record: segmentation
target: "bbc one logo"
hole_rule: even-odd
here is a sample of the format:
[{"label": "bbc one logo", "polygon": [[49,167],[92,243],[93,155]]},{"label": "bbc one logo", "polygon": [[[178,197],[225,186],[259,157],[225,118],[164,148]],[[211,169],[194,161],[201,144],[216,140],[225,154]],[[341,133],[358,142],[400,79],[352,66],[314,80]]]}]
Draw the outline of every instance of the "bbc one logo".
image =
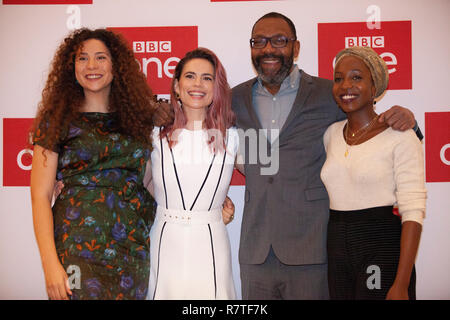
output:
[{"label": "bbc one logo", "polygon": [[169,53],[171,52],[171,48],[172,42],[170,41],[133,41],[133,51],[136,53],[150,53],[165,52]]},{"label": "bbc one logo", "polygon": [[449,127],[450,119],[450,112],[425,112],[425,145],[426,167],[426,182],[450,182],[450,125]]},{"label": "bbc one logo", "polygon": [[339,23],[318,23],[319,55],[319,76],[325,78],[332,79],[332,77],[336,54],[343,49],[355,46],[364,46],[373,48],[384,60],[388,68],[390,79],[388,89],[412,89],[412,67],[411,44],[411,21],[386,21],[380,23],[380,29],[368,29],[366,22]]},{"label": "bbc one logo", "polygon": [[30,174],[32,161],[33,151],[27,144],[28,133],[34,119],[30,118],[3,118],[3,186],[29,186],[30,180]]},{"label": "bbc one logo", "polygon": [[154,93],[160,95],[167,95],[170,91],[170,87],[176,65],[186,53],[198,47],[198,28],[195,26],[188,26],[184,27],[121,27],[107,28],[115,32],[122,34],[129,43],[139,64],[142,71],[147,78],[148,83]]},{"label": "bbc one logo", "polygon": [[[345,37],[345,48],[357,46],[361,46],[370,47],[374,49],[379,48],[385,48],[385,36],[360,36],[358,37]],[[389,74],[391,74],[397,71],[396,66],[398,62],[396,55],[391,52],[383,52],[379,53],[387,65]],[[335,64],[335,58],[333,61],[333,68]]]},{"label": "bbc one logo", "polygon": [[[180,61],[180,58],[175,56],[167,58],[163,63],[160,58],[153,56],[149,57],[144,57],[140,62],[141,69],[148,79],[149,64],[153,64],[156,69],[156,77],[161,80],[164,76],[169,78],[173,78],[173,73],[177,63]],[[132,44],[133,50],[135,54],[158,53],[172,53],[172,41],[133,41]]]},{"label": "bbc one logo", "polygon": [[345,48],[347,48],[357,46],[363,46],[375,48],[384,48],[384,36],[361,36],[359,37],[345,37]]}]

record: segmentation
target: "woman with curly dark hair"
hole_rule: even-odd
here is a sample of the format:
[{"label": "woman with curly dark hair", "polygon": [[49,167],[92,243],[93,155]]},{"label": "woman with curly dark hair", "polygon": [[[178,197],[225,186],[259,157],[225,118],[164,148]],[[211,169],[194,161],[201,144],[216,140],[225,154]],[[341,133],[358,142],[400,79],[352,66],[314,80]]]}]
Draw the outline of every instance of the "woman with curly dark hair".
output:
[{"label": "woman with curly dark hair", "polygon": [[[146,164],[150,157],[154,107],[153,96],[134,56],[132,51],[121,37],[105,29],[79,29],[66,37],[56,52],[31,133],[34,150],[31,177],[31,191],[34,227],[43,265],[49,299],[145,299],[148,289],[149,267],[149,240],[148,235],[153,219],[153,199],[143,185]],[[51,203],[55,179],[64,182],[64,188],[52,208]]]}]

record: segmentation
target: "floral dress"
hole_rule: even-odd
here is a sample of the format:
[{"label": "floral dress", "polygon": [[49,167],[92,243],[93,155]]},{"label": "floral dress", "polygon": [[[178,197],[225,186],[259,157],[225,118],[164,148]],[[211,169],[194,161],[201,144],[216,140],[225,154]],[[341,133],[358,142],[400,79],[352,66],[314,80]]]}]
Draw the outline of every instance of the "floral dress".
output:
[{"label": "floral dress", "polygon": [[[79,118],[73,121],[65,137],[54,151],[59,153],[57,175],[57,179],[64,183],[64,187],[53,207],[55,242],[59,258],[68,275],[73,294],[71,299],[146,299],[149,279],[149,231],[153,222],[154,210],[154,200],[143,185],[143,180],[146,163],[150,155],[150,150],[144,148],[142,144],[118,131],[117,113],[81,113]],[[46,148],[45,138],[38,129],[33,142]]]}]

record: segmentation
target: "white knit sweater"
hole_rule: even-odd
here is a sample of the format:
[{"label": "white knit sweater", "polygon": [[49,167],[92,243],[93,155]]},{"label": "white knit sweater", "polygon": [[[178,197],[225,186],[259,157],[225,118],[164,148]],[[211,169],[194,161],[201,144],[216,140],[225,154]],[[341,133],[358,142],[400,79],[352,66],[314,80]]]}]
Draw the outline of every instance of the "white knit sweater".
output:
[{"label": "white knit sweater", "polygon": [[[342,211],[357,210],[374,207],[392,205],[397,205],[403,222],[408,221],[415,221],[422,224],[425,216],[426,198],[426,191],[424,177],[424,164],[422,146],[412,129],[402,132],[389,128],[359,145],[347,146],[343,134],[343,129],[348,120],[344,120],[331,125],[324,134],[324,145],[328,156],[320,173],[329,195],[331,209]],[[348,148],[348,154],[345,158],[345,153]]]}]

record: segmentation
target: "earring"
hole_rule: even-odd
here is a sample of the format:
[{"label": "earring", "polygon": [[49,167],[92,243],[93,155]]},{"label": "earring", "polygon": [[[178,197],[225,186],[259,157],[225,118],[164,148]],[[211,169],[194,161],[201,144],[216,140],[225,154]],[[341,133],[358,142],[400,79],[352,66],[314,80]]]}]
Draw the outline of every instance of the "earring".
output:
[{"label": "earring", "polygon": [[182,102],[178,93],[176,93],[176,99],[178,104],[181,110],[182,106]]}]

